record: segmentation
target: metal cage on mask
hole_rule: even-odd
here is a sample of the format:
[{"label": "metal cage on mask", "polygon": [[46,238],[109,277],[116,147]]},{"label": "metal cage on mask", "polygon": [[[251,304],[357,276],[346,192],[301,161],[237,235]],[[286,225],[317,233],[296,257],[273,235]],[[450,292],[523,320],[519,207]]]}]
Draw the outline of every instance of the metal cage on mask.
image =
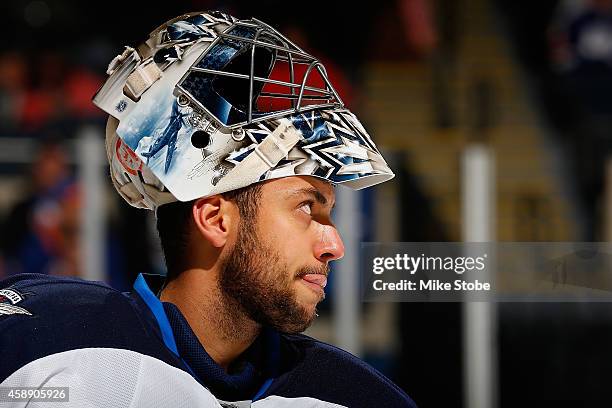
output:
[{"label": "metal cage on mask", "polygon": [[[250,124],[316,109],[333,108],[343,108],[343,102],[331,83],[324,66],[319,60],[304,51],[270,26],[256,19],[237,21],[218,36],[208,48],[185,73],[176,86],[179,104],[184,105],[191,105],[195,108],[206,111],[219,121],[220,125],[233,130]],[[268,110],[261,102],[272,99],[285,102],[285,108],[273,107],[272,101]],[[275,74],[288,76],[287,80],[275,79]],[[325,87],[319,87],[311,84],[318,79]],[[245,91],[245,85],[243,81],[248,81],[248,95]],[[283,68],[279,63],[286,63],[286,72],[282,72]],[[282,88],[285,92],[267,88]]]}]

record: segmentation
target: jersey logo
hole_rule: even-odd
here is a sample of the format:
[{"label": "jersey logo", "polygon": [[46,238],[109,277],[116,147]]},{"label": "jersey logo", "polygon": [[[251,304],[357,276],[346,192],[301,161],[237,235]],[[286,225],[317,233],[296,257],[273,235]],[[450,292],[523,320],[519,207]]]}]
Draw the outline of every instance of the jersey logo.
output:
[{"label": "jersey logo", "polygon": [[22,294],[13,289],[0,289],[0,315],[8,315],[19,314],[31,316],[33,315],[27,310],[19,306],[15,305],[20,302],[25,298]]}]

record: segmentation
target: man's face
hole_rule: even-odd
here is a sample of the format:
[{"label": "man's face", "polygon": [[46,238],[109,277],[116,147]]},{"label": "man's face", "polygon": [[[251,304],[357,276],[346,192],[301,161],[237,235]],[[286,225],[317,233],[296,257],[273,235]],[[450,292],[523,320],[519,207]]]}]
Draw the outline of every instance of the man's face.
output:
[{"label": "man's face", "polygon": [[256,220],[241,219],[236,243],[228,253],[220,278],[220,287],[224,295],[237,302],[252,319],[261,324],[271,326],[282,332],[295,333],[305,330],[316,317],[316,306],[325,296],[323,289],[329,272],[329,261],[341,258],[344,253],[343,243],[331,220],[330,214],[334,201],[334,189],[329,183],[310,177],[289,177],[264,183],[258,205]]}]

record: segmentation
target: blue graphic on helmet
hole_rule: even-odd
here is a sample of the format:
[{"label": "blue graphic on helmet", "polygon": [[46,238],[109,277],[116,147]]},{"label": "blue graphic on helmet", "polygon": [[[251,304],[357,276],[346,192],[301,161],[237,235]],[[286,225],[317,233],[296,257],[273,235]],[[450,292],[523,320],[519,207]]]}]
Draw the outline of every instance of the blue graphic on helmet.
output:
[{"label": "blue graphic on helmet", "polygon": [[315,142],[329,136],[330,133],[327,127],[327,123],[321,116],[320,112],[313,111],[306,114],[291,117],[292,122],[295,127],[302,132],[304,139],[309,143]]},{"label": "blue graphic on helmet", "polygon": [[[372,144],[367,134],[351,124],[356,119],[348,110],[318,110],[295,115],[289,117],[294,127],[301,131],[302,138],[294,148],[301,152],[302,157],[308,157],[318,165],[310,174],[328,179],[333,182],[343,182],[374,174],[370,161],[370,156],[379,154],[375,148],[371,148]],[[244,129],[252,145],[239,150],[228,156],[227,161],[233,164],[238,164],[253,152],[255,147],[265,139],[276,127],[273,121],[266,121]],[[293,164],[295,159],[289,158],[280,161],[271,172],[284,166]]]},{"label": "blue graphic on helmet", "polygon": [[167,31],[169,38],[174,41],[192,41],[204,37],[213,38],[213,34],[199,26],[210,22],[203,15],[196,15],[184,20],[178,21],[168,26]]},{"label": "blue graphic on helmet", "polygon": [[171,165],[173,156],[176,148],[177,136],[184,122],[183,117],[186,115],[179,111],[179,106],[176,100],[173,103],[171,116],[169,121],[161,136],[156,139],[147,152],[143,152],[141,155],[147,159],[147,165],[150,158],[154,156],[161,151],[163,147],[167,146],[166,158],[165,163],[164,172],[167,173]]}]

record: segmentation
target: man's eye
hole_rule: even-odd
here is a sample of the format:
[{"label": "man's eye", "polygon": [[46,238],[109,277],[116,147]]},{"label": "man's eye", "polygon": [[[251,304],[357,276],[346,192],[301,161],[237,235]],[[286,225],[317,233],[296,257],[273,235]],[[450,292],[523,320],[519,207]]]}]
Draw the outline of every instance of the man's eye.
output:
[{"label": "man's eye", "polygon": [[313,214],[312,213],[312,202],[304,202],[299,209],[309,215]]}]

